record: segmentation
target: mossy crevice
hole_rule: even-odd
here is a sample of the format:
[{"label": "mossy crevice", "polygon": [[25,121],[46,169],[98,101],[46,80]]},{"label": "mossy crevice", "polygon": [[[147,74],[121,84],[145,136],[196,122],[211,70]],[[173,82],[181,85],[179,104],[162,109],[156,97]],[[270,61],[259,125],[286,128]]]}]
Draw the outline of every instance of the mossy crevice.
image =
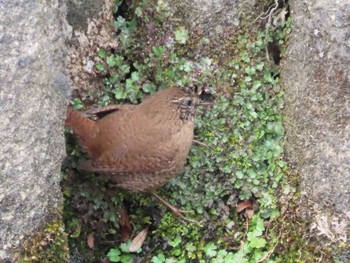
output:
[{"label": "mossy crevice", "polygon": [[21,257],[20,262],[23,263],[32,262],[49,263],[60,263],[69,262],[70,256],[68,245],[67,235],[65,232],[65,228],[61,216],[57,216],[55,219],[46,224],[42,231],[38,231],[29,236],[25,237],[25,238],[21,245]]}]

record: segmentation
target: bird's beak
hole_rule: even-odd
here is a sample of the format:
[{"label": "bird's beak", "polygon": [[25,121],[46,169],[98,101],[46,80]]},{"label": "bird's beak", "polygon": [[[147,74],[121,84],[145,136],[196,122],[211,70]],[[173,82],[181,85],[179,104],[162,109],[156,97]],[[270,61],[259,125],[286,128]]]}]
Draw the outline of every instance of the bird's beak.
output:
[{"label": "bird's beak", "polygon": [[198,102],[197,101],[196,106],[202,106],[209,107],[214,106],[214,103],[212,102]]},{"label": "bird's beak", "polygon": [[181,102],[181,100],[179,99],[175,100],[170,100],[170,102],[176,104],[180,104]]},{"label": "bird's beak", "polygon": [[[212,102],[201,102],[196,98],[194,98],[193,101],[193,106],[197,107],[198,106],[210,107],[214,105],[214,103]],[[182,100],[180,99],[176,99],[178,100],[172,100],[169,102],[176,104],[181,104],[182,102]]]}]

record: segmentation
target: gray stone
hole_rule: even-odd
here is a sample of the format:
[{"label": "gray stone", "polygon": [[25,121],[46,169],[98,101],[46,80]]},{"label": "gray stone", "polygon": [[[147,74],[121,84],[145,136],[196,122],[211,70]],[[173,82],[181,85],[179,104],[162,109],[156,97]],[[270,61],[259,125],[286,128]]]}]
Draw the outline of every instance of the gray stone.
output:
[{"label": "gray stone", "polygon": [[61,162],[65,154],[64,139],[63,135],[65,110],[69,93],[68,79],[65,74],[63,65],[65,54],[64,44],[65,20],[65,4],[63,0],[30,1],[22,0],[0,1],[0,134],[0,261],[16,262],[19,244],[27,236],[43,227],[62,204],[62,195],[59,187]]},{"label": "gray stone", "polygon": [[[184,0],[178,1],[164,0],[160,6],[162,6],[161,13],[168,13],[169,17],[164,21],[162,31],[170,38],[173,32],[180,26],[193,33],[197,40],[191,42],[192,47],[197,57],[216,57],[220,60],[226,60],[228,55],[227,46],[231,38],[233,38],[239,27],[247,23],[251,24],[252,21],[259,16],[262,11],[257,6],[258,1],[254,0]],[[146,42],[150,40],[155,34],[157,28],[150,24],[146,26],[149,36]],[[147,1],[150,6],[157,6],[157,0]]]},{"label": "gray stone", "polygon": [[70,25],[74,28],[85,28],[87,24],[87,20],[96,17],[101,10],[102,12],[102,6],[103,8],[104,1],[100,0],[68,0],[67,3],[67,19]]},{"label": "gray stone", "polygon": [[[349,40],[350,32],[350,5],[348,1],[315,0],[313,1],[291,1],[293,29],[283,68],[283,80],[285,84],[285,119],[286,139],[285,143],[287,160],[301,176],[301,190],[303,202],[302,212],[303,216],[311,217],[314,222],[312,228],[317,236],[326,238],[328,243],[348,242],[350,238],[350,106],[350,44]],[[350,260],[349,253],[336,256],[341,260]]]}]

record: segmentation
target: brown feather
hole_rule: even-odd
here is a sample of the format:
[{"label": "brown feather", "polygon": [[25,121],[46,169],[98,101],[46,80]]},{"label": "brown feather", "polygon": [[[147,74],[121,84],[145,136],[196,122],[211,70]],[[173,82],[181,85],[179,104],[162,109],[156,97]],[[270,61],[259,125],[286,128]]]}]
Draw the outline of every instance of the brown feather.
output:
[{"label": "brown feather", "polygon": [[[181,104],[182,98],[190,98],[183,90],[173,88],[160,91],[149,97],[139,105],[123,105],[123,107],[112,107],[114,111],[95,121],[89,119],[77,111],[69,109],[66,123],[78,136],[82,144],[89,154],[90,160],[82,165],[83,169],[108,175],[118,186],[136,192],[145,192],[159,187],[175,176],[182,170],[192,143],[194,126],[193,117],[193,107]],[[184,118],[184,114],[191,117]],[[176,104],[172,101],[181,101]]]}]

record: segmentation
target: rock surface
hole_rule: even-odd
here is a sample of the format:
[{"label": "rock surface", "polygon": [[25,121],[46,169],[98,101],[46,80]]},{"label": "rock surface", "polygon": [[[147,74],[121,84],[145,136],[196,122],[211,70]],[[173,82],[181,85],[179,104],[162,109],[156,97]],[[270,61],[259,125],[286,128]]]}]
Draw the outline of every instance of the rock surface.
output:
[{"label": "rock surface", "polygon": [[[326,243],[349,242],[350,236],[350,104],[350,44],[349,40],[350,30],[350,4],[345,1],[291,1],[291,5],[293,24],[293,30],[286,56],[282,77],[285,84],[285,101],[286,157],[290,164],[297,170],[301,177],[302,209],[304,216],[313,218],[312,228],[316,235],[327,239]],[[335,252],[339,260],[350,260],[348,252]]]},{"label": "rock surface", "polygon": [[59,184],[61,162],[65,154],[64,135],[63,137],[65,112],[69,90],[68,80],[65,74],[63,65],[64,59],[65,21],[65,5],[63,0],[37,1],[15,0],[17,1],[0,1],[0,126],[0,262],[16,262],[20,243],[26,236],[43,227],[62,204],[62,197]]},{"label": "rock surface", "polygon": [[68,0],[67,3],[67,19],[70,25],[74,28],[82,28],[86,27],[87,21],[87,20],[97,16],[97,15],[102,9],[104,2],[105,1],[99,0]]},{"label": "rock surface", "polygon": [[[151,6],[159,6],[160,12],[169,15],[162,25],[162,32],[169,37],[177,28],[182,27],[197,38],[192,41],[193,49],[197,57],[216,57],[220,61],[225,60],[229,54],[227,46],[231,44],[230,40],[235,37],[238,29],[243,25],[247,24],[251,25],[254,20],[263,12],[262,5],[258,5],[256,0],[195,0],[175,1],[167,0],[161,1],[161,5],[157,4],[157,0],[152,0],[147,2]],[[156,32],[151,23],[145,26],[148,31],[148,38],[139,42],[145,41],[152,43],[152,39]],[[152,14],[147,15],[152,16]]]}]

